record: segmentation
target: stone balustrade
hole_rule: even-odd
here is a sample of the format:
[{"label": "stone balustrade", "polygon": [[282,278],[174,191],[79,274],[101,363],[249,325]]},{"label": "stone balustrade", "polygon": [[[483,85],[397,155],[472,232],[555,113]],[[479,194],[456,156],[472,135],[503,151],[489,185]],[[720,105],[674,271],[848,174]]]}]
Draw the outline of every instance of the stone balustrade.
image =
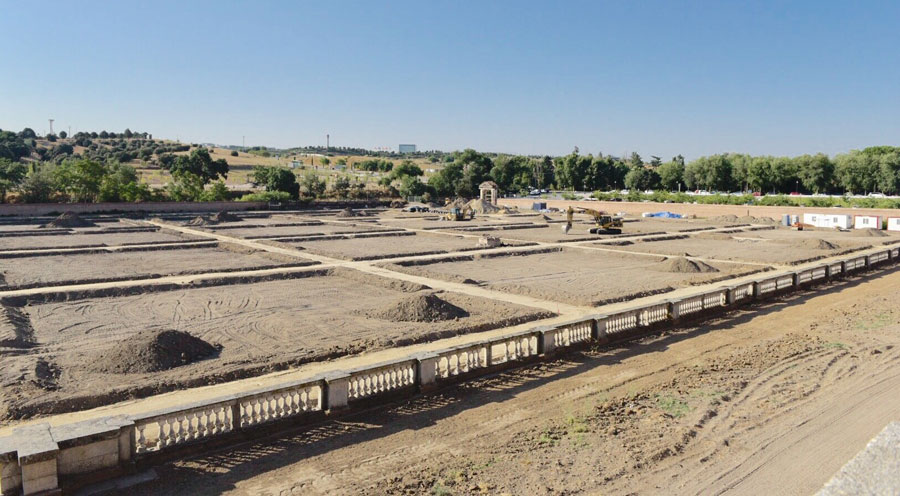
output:
[{"label": "stone balustrade", "polygon": [[888,262],[900,261],[896,247],[788,273],[768,276],[733,285],[604,315],[589,316],[551,326],[540,327],[436,351],[409,356],[396,360],[204,401],[181,405],[137,416],[111,416],[51,428],[48,424],[33,424],[13,430],[12,435],[0,438],[0,492],[2,496],[51,492],[73,477],[83,481],[86,475],[99,479],[113,477],[125,472],[135,463],[153,459],[158,454],[177,455],[183,447],[200,445],[211,440],[252,432],[260,426],[277,425],[283,420],[310,421],[319,414],[336,415],[368,400],[376,402],[412,395],[443,383],[457,381],[584,345],[629,337],[637,330],[650,331],[649,327],[667,322],[676,326],[681,317],[705,315],[794,288]]}]

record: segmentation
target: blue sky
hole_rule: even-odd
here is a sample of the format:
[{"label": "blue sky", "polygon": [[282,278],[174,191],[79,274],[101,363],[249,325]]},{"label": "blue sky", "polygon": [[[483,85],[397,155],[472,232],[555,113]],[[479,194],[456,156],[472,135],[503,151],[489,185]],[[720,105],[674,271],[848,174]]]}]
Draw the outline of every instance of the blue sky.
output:
[{"label": "blue sky", "polygon": [[330,132],[333,145],[373,147],[415,142],[422,149],[462,149],[535,154],[565,154],[577,145],[582,152],[694,157],[721,152],[788,155],[822,151],[831,154],[875,144],[900,144],[900,2],[662,2],[642,1],[536,2],[522,1],[296,2],[162,2],[27,2],[0,0],[0,38],[3,48],[0,69],[0,128],[47,130],[47,118],[54,117],[56,130],[145,130],[159,137],[228,144],[283,146],[322,144]]}]

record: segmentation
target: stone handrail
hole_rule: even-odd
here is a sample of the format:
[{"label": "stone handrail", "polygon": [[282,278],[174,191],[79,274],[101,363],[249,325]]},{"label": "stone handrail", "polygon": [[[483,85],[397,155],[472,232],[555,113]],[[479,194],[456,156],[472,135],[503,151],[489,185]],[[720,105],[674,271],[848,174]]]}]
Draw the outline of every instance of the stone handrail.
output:
[{"label": "stone handrail", "polygon": [[215,440],[229,441],[229,436],[251,432],[263,426],[278,426],[280,421],[292,419],[291,426],[366,405],[392,401],[446,384],[467,379],[584,346],[630,337],[660,325],[679,325],[684,317],[700,318],[835,277],[900,260],[898,248],[887,248],[862,255],[858,254],[827,263],[777,275],[764,275],[728,286],[606,314],[593,315],[551,326],[544,326],[355,369],[160,410],[141,415],[106,417],[64,426],[28,425],[14,430],[11,436],[0,438],[0,495],[33,494],[57,488],[60,475],[63,481],[110,478],[125,473],[134,462],[152,461],[156,455],[177,456],[183,448]]}]

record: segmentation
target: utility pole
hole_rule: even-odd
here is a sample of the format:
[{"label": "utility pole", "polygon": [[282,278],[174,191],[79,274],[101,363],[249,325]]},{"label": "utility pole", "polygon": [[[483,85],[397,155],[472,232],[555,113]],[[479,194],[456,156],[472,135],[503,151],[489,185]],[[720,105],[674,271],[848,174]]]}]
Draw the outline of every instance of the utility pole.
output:
[{"label": "utility pole", "polygon": [[326,134],[326,150],[327,152],[330,148],[330,134]]},{"label": "utility pole", "polygon": [[53,125],[54,119],[50,118],[52,119],[48,119],[49,121],[49,126],[50,130],[49,134],[54,134],[53,129]]}]

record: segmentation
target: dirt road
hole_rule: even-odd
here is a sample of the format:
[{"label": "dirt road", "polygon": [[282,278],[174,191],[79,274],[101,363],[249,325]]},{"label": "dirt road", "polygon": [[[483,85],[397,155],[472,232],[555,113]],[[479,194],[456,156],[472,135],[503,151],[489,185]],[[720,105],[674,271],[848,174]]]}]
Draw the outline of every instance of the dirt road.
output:
[{"label": "dirt road", "polygon": [[133,494],[643,494],[664,492],[683,494],[812,494],[891,420],[900,419],[900,292],[900,269],[866,279],[841,282],[815,296],[807,294],[741,311],[697,328],[673,332],[614,349],[599,350],[462,385],[388,409],[370,411],[278,439],[272,439],[157,468],[158,480],[129,490]]}]

